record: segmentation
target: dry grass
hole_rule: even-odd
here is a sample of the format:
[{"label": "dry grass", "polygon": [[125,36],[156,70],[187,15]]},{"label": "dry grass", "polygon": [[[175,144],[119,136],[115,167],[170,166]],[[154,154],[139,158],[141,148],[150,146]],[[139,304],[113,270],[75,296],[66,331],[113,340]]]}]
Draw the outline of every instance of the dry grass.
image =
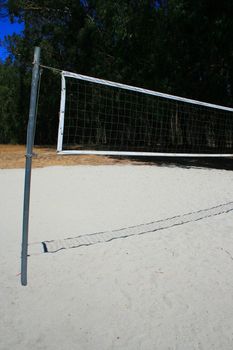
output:
[{"label": "dry grass", "polygon": [[[132,163],[129,159],[125,159],[109,157],[105,156],[85,155],[73,156],[65,156],[57,155],[55,148],[51,147],[35,147],[34,149],[35,157],[33,157],[33,166],[34,168],[50,166],[55,166],[59,165],[63,166],[80,165],[86,164],[87,165],[102,165],[123,164],[127,164]],[[5,169],[24,168],[25,164],[25,157],[26,147],[23,145],[0,145],[0,169]]]}]

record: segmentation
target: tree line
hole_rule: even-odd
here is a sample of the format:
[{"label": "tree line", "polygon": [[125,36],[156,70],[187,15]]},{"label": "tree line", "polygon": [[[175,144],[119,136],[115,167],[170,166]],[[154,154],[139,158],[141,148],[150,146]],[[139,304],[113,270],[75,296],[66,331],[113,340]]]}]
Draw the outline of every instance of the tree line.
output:
[{"label": "tree line", "polygon": [[[0,62],[0,143],[25,143],[31,76],[31,65],[34,46],[40,46],[42,51],[41,64],[62,69],[159,91],[229,106],[233,106],[233,2],[228,0],[215,3],[210,0],[117,0],[33,0],[0,0],[0,16],[9,18],[13,21],[20,21],[24,23],[23,34],[6,37],[4,44],[10,53],[5,61]],[[60,76],[43,69],[42,74],[38,114],[36,140],[37,144],[56,144],[60,91]]]}]

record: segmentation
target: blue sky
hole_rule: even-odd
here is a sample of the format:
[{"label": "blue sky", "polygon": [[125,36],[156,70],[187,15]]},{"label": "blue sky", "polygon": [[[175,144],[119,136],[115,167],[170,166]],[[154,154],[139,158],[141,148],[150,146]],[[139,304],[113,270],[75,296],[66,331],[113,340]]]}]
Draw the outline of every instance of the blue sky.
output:
[{"label": "blue sky", "polygon": [[[4,36],[13,34],[14,33],[20,33],[23,29],[23,23],[15,23],[11,24],[9,20],[6,18],[1,18],[0,21],[0,39],[1,41],[4,40]],[[7,57],[8,53],[6,49],[4,47],[0,46],[0,59],[4,60]]]}]

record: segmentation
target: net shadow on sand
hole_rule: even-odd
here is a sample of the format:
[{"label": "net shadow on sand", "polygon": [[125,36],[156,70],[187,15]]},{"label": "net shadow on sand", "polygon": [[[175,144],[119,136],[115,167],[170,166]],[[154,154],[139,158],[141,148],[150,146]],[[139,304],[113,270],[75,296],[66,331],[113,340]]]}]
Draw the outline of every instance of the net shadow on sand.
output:
[{"label": "net shadow on sand", "polygon": [[145,157],[139,156],[141,157],[110,157],[118,160],[118,161],[127,159],[130,161],[134,162],[139,165],[149,165],[173,167],[179,167],[188,169],[191,168],[200,168],[215,169],[233,171],[233,158],[215,157],[217,158],[209,157],[205,157],[201,158],[195,157],[166,157],[162,156],[152,157]]},{"label": "net shadow on sand", "polygon": [[[29,244],[29,256],[44,253],[55,253],[61,250],[81,247],[82,246],[88,246],[96,244],[105,243],[118,239],[126,238],[167,229],[212,217],[233,212],[233,202],[230,202],[209,208],[191,212],[144,224],[137,225],[114,230],[81,235],[74,237],[56,240],[44,241],[39,243]],[[41,253],[38,253],[39,249]]]}]

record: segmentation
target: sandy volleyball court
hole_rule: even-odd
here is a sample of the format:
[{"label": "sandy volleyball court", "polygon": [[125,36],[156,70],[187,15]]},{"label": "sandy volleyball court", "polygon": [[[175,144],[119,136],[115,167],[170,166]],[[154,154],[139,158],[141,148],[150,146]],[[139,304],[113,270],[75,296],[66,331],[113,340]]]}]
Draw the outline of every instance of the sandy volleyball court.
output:
[{"label": "sandy volleyball court", "polygon": [[[41,349],[120,350],[216,349],[231,350],[233,346],[233,174],[230,170],[169,165],[146,164],[101,157],[58,157],[52,149],[35,149],[39,156],[33,161],[29,243],[29,256],[28,287],[20,286],[20,259],[25,147],[0,146],[0,214],[0,271],[1,275],[0,296],[0,349]],[[90,244],[77,247],[67,246],[62,250],[44,252],[42,242],[51,242],[59,246],[72,239],[74,243],[77,236],[80,240],[89,239]],[[92,243],[101,232],[108,232],[109,237],[120,231],[124,234],[116,238]]]}]

